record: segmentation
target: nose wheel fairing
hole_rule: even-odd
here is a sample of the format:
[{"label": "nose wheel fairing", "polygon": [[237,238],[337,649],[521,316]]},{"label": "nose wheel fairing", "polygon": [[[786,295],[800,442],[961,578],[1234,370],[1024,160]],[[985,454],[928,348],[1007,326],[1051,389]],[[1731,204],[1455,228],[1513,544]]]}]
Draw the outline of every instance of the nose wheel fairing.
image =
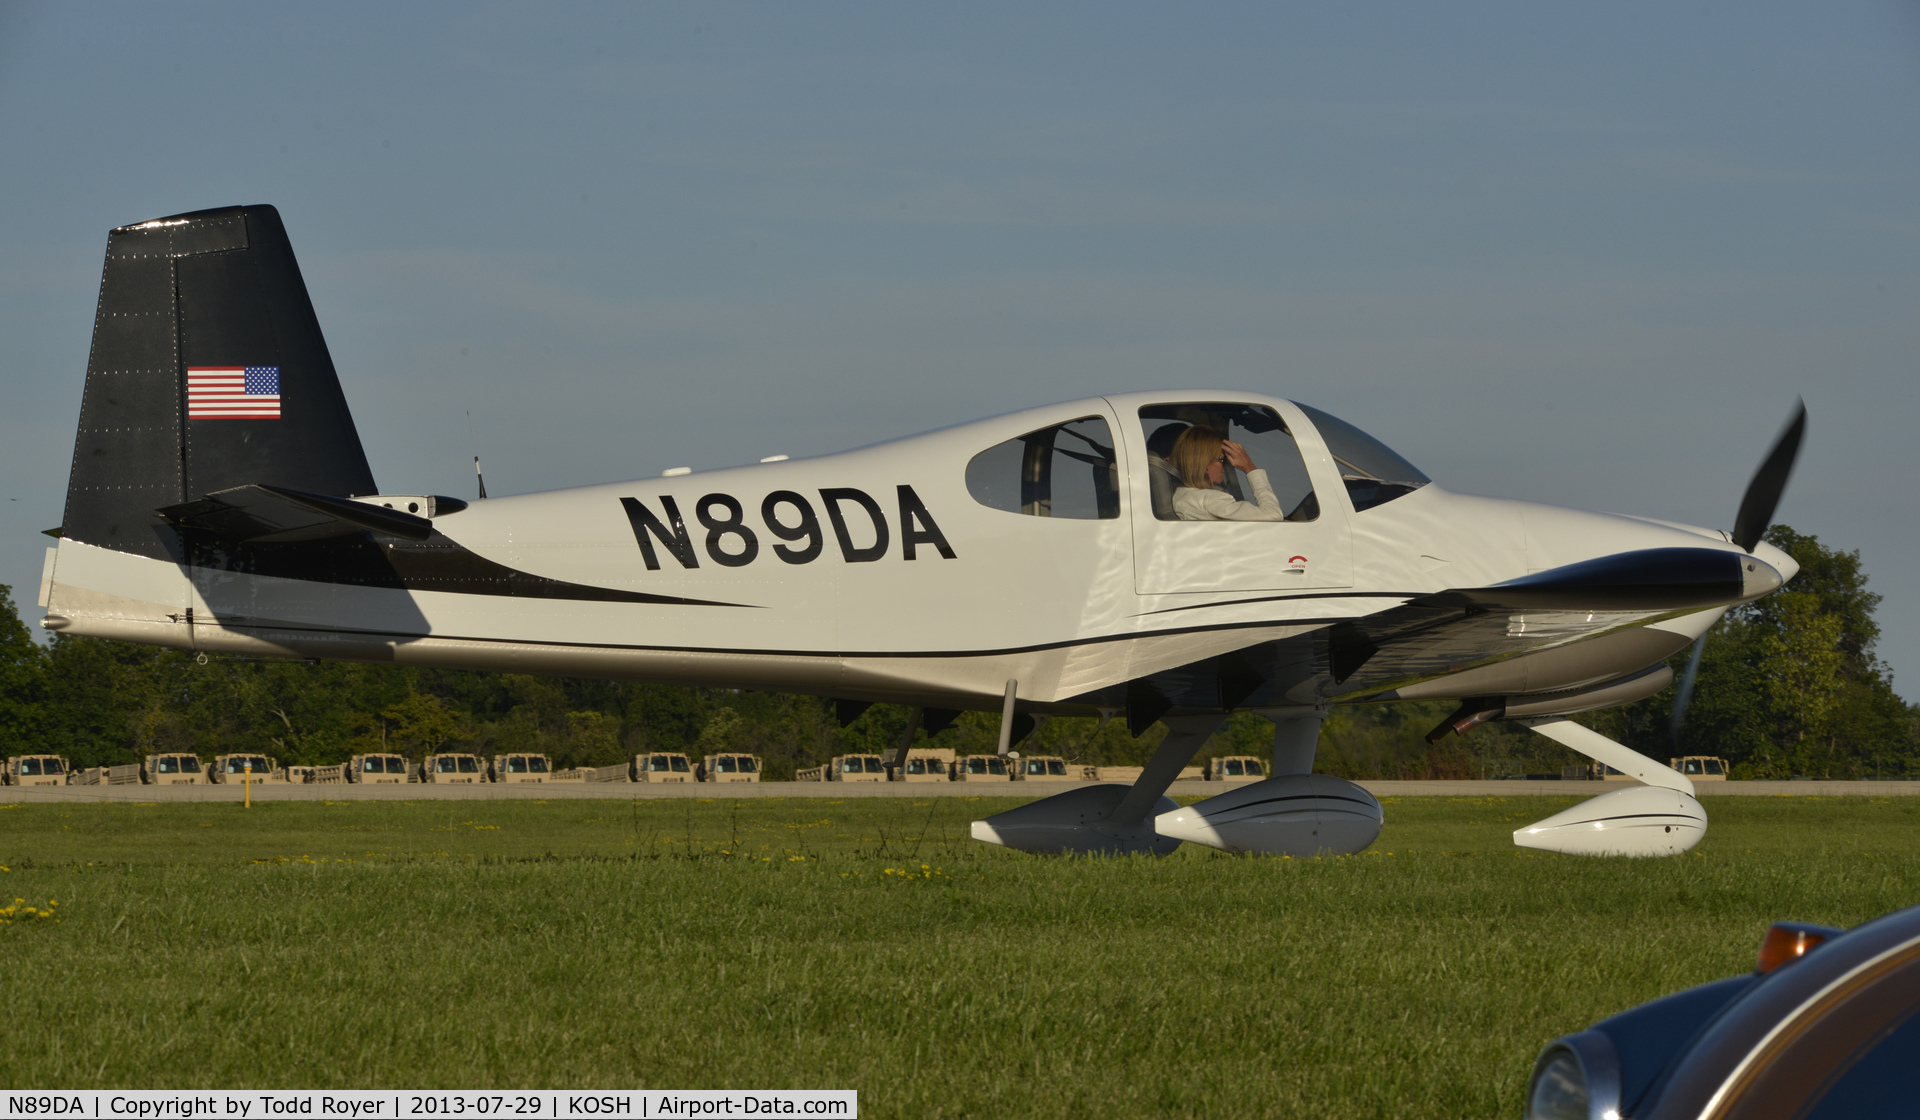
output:
[{"label": "nose wheel fairing", "polygon": [[1680,855],[1694,848],[1703,837],[1708,823],[1704,809],[1693,796],[1673,789],[1649,786],[1637,786],[1603,794],[1514,832],[1514,842],[1518,846],[1578,855],[1607,855],[1644,857]]}]

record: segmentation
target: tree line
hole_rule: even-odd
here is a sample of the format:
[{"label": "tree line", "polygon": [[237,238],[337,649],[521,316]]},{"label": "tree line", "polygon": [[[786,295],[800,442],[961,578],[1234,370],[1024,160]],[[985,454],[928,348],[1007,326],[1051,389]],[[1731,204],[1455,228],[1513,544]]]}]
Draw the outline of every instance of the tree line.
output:
[{"label": "tree line", "polygon": [[[160,750],[215,754],[257,750],[288,764],[331,764],[358,752],[391,751],[417,758],[440,750],[546,752],[560,768],[614,764],[649,750],[756,753],[773,781],[842,753],[877,753],[897,744],[909,721],[907,708],[877,703],[843,728],[831,700],[809,696],[587,679],[336,662],[319,663],[209,655],[64,635],[39,646],[19,620],[8,588],[0,584],[0,734],[5,754],[56,753],[78,766],[123,763]],[[1671,723],[1674,688],[1629,706],[1575,717],[1653,757],[1701,753],[1727,758],[1739,777],[1920,777],[1920,710],[1895,695],[1889,670],[1873,653],[1879,632],[1860,557],[1778,525],[1768,538],[1798,559],[1803,569],[1781,592],[1731,612],[1707,638],[1693,701],[1676,736]],[[1442,778],[1555,772],[1578,757],[1533,733],[1499,722],[1429,745],[1424,736],[1453,709],[1449,703],[1335,705],[1324,729],[1316,769],[1351,778]],[[1165,734],[1158,726],[1134,739],[1121,722],[1061,717],[1043,722],[1021,749],[1099,765],[1141,765]],[[1202,755],[1270,753],[1272,725],[1252,712],[1238,712],[1208,744]],[[997,743],[998,713],[968,713],[931,743],[965,753],[991,753]],[[1685,669],[1685,651],[1673,658],[1676,677]]]}]

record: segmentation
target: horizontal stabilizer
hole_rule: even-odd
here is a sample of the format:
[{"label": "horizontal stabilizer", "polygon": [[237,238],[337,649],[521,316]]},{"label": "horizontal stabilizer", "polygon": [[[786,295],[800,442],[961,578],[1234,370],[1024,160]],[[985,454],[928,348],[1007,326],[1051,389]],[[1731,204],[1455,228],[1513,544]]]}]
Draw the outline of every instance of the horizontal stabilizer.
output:
[{"label": "horizontal stabilizer", "polygon": [[176,526],[200,530],[234,541],[260,543],[314,541],[374,531],[418,541],[428,540],[434,531],[430,520],[408,513],[347,499],[262,484],[252,484],[215,492],[198,500],[162,508],[156,512]]}]

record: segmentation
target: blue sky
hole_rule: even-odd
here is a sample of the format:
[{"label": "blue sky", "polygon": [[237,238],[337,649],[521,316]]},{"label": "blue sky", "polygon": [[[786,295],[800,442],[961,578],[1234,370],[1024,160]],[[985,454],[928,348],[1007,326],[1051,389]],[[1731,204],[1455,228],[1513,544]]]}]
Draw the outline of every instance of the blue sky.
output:
[{"label": "blue sky", "polygon": [[31,616],[46,528],[59,522],[106,230],[166,213],[237,203],[274,203],[286,219],[378,479],[387,490],[469,494],[476,445],[498,494],[838,449],[1034,404],[1103,392],[1187,385],[1274,391],[1335,412],[1382,437],[1448,488],[1723,526],[1796,394],[1813,413],[1808,443],[1780,519],[1865,556],[1901,691],[1920,670],[1915,408],[1920,391],[1920,7],[1881,1],[1812,4],[1088,5],[0,5],[0,385],[0,574]]}]

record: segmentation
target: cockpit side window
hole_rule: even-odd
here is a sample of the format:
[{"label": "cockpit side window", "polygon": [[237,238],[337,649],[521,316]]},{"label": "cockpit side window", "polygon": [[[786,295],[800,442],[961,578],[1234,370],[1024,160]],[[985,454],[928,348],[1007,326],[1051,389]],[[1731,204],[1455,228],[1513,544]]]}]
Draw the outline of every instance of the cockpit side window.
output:
[{"label": "cockpit side window", "polygon": [[1430,479],[1407,461],[1378,440],[1357,428],[1324,412],[1302,404],[1298,405],[1317,429],[1334,460],[1356,511],[1364,511],[1409,493],[1429,483]]},{"label": "cockpit side window", "polygon": [[982,504],[996,509],[1042,517],[1082,519],[1110,519],[1119,517],[1118,469],[1111,432],[1104,418],[1091,415],[1024,435],[981,451],[967,464],[966,481],[970,494]]},{"label": "cockpit side window", "polygon": [[[1285,422],[1273,411],[1263,406],[1224,402],[1196,402],[1144,406],[1139,412],[1147,449],[1147,469],[1154,518],[1164,521],[1182,521],[1175,509],[1174,492],[1188,484],[1174,463],[1173,449],[1187,429],[1201,427],[1244,446],[1256,470],[1264,472],[1286,521],[1316,521],[1320,510],[1300,452]],[[1256,502],[1258,498],[1248,475],[1223,463],[1222,480],[1214,487],[1241,502]]]}]

